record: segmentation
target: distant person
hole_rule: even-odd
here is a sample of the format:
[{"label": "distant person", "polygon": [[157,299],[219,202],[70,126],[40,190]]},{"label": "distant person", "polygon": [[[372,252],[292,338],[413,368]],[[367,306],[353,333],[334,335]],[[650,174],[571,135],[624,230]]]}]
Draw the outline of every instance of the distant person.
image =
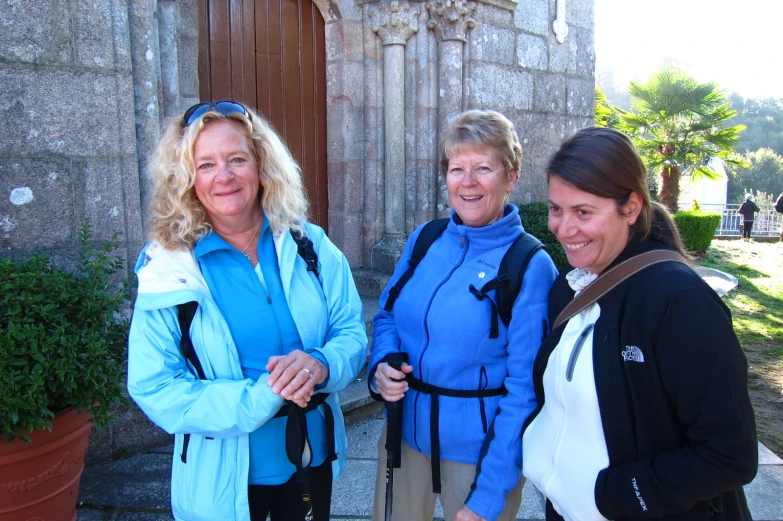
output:
[{"label": "distant person", "polygon": [[[345,427],[336,393],[354,381],[364,362],[367,342],[362,307],[347,260],[318,226],[306,222],[307,205],[300,172],[284,144],[264,119],[238,102],[222,101],[196,104],[167,125],[151,163],[154,185],[150,226],[153,240],[141,253],[136,268],[139,286],[129,337],[128,384],[130,395],[153,422],[176,437],[171,482],[172,511],[176,520],[249,520],[304,521],[309,510],[315,521],[329,520],[332,483],[344,466],[346,454]],[[195,300],[198,305],[187,330],[183,324],[184,304]],[[304,441],[297,443],[297,435],[309,435],[309,451]],[[197,357],[184,356],[190,342]]]},{"label": "distant person", "polygon": [[[778,198],[775,204],[775,209],[778,213],[783,214],[783,193],[781,193]],[[780,234],[780,240],[783,241],[783,224],[782,222],[780,229],[779,228]]]},{"label": "distant person", "polygon": [[755,216],[760,210],[753,200],[753,195],[749,193],[745,195],[745,200],[738,209],[738,213],[743,216],[743,240],[747,243],[750,239]]},{"label": "distant person", "polygon": [[[514,242],[525,234],[517,207],[508,202],[520,172],[522,149],[512,123],[499,112],[474,110],[458,114],[445,130],[439,146],[440,172],[446,184],[452,209],[447,225],[421,259],[407,284],[398,292],[396,286],[408,271],[414,248],[426,224],[414,231],[379,302],[381,309],[375,316],[368,375],[372,390],[389,402],[403,400],[401,467],[394,475],[392,520],[397,521],[432,521],[438,494],[446,521],[514,521],[520,504],[523,485],[521,478],[521,431],[525,421],[536,405],[532,382],[532,363],[546,329],[547,293],[558,272],[549,256],[541,249],[530,257],[508,324],[498,318],[498,291],[484,287],[498,278],[501,261]],[[381,521],[385,518],[385,435],[378,443],[379,460],[372,520]],[[386,360],[404,351],[409,361],[396,370]]]},{"label": "distant person", "polygon": [[[607,127],[582,129],[564,143],[547,166],[549,227],[565,249],[569,264],[555,282],[549,296],[549,319],[553,329],[538,351],[533,371],[538,407],[522,438],[524,476],[546,496],[546,521],[664,520],[669,521],[743,521],[751,519],[742,487],[754,478],[759,461],[754,415],[748,394],[747,361],[733,330],[730,311],[720,298],[686,263],[671,261],[650,264],[650,256],[669,256],[684,262],[682,238],[664,206],[650,201],[646,168],[628,137]],[[612,268],[627,263],[649,264],[611,288],[602,277],[612,278]],[[602,295],[592,295],[596,287],[612,289]],[[561,320],[556,319],[571,302],[576,302]],[[583,292],[592,298],[575,301]]]}]

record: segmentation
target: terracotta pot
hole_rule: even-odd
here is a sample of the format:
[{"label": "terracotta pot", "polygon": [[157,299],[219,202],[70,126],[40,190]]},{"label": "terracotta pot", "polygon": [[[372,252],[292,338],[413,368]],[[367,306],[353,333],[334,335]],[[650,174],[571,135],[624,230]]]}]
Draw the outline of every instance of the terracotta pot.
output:
[{"label": "terracotta pot", "polygon": [[71,408],[56,415],[52,421],[53,431],[36,431],[30,434],[33,443],[27,443],[17,438],[10,444],[4,439],[0,439],[0,521],[75,521],[79,484],[84,465],[84,456],[88,447],[90,431],[93,425],[87,421],[92,417],[86,412],[78,413]]}]

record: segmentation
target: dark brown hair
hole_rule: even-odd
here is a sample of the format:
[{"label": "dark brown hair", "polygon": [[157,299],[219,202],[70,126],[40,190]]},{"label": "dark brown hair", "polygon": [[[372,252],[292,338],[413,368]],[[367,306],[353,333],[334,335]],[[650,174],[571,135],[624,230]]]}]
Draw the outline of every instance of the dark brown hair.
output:
[{"label": "dark brown hair", "polygon": [[664,243],[674,248],[681,253],[687,254],[676,226],[667,209],[658,203],[651,201],[648,185],[645,165],[633,144],[625,134],[610,128],[590,127],[579,131],[564,142],[551,159],[547,168],[547,182],[553,175],[580,190],[601,197],[613,199],[619,213],[634,191],[642,197],[642,210],[632,226],[634,235],[643,239],[650,238]]}]

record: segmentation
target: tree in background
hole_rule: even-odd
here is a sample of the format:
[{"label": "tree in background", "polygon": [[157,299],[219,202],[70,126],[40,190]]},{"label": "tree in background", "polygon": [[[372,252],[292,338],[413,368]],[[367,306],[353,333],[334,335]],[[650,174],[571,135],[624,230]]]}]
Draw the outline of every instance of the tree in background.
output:
[{"label": "tree in background", "polygon": [[619,122],[619,113],[617,108],[611,105],[601,88],[596,85],[595,90],[595,125],[601,127],[616,127]]},{"label": "tree in background", "polygon": [[738,113],[731,124],[744,124],[747,128],[741,135],[736,149],[740,152],[754,151],[764,148],[769,148],[776,152],[779,156],[783,156],[783,99],[768,98],[764,99],[744,99],[740,94],[731,94],[731,100],[732,106]]},{"label": "tree in background", "polygon": [[659,174],[659,200],[673,212],[677,212],[680,189],[680,180],[683,174],[689,174],[697,178],[703,176],[715,180],[721,176],[707,165],[711,157],[719,157],[727,164],[746,165],[734,151],[744,125],[727,126],[727,122],[737,114],[730,106],[727,94],[711,82],[701,83],[679,69],[667,67],[652,75],[646,83],[631,82],[629,86],[631,101],[631,111],[621,113],[618,128],[632,136],[648,167]]},{"label": "tree in background", "polygon": [[[769,194],[778,194],[783,192],[783,158],[767,147],[752,152],[748,152],[742,156],[748,166],[734,166],[727,169],[729,174],[728,193],[728,202],[741,203],[744,199],[744,194],[750,192],[765,192]],[[757,197],[756,203],[761,204]]]}]

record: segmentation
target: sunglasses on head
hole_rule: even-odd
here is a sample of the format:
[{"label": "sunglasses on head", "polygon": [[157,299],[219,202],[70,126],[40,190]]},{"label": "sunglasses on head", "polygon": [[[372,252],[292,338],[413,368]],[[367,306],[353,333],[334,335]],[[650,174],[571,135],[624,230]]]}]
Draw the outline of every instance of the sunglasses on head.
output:
[{"label": "sunglasses on head", "polygon": [[249,117],[248,111],[242,104],[228,100],[200,103],[190,107],[185,113],[183,117],[183,127],[190,125],[194,121],[211,110],[213,110],[225,116],[236,113]]}]

